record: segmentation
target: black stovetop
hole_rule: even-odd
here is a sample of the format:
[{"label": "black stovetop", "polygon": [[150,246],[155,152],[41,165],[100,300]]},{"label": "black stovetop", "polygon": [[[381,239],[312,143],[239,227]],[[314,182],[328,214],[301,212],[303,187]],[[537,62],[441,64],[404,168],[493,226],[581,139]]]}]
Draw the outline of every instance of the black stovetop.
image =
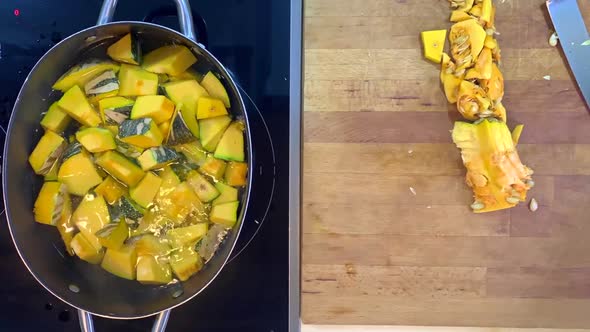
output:
[{"label": "black stovetop", "polygon": [[[233,73],[248,96],[244,96],[251,124],[255,159],[251,203],[238,244],[230,261],[212,284],[191,301],[172,311],[167,331],[287,331],[289,307],[289,62],[290,53],[289,32],[290,0],[216,0],[192,0],[191,3],[200,41]],[[0,5],[0,127],[6,128],[13,103],[26,76],[38,59],[51,47],[64,38],[95,23],[102,1],[37,0],[33,1],[1,0]],[[0,331],[79,331],[76,310],[55,298],[37,283],[22,264],[13,246],[2,214],[2,226],[0,230],[0,299]],[[172,10],[173,1],[159,0],[142,0],[140,7],[137,0],[119,0],[114,20],[142,20],[151,12],[158,10],[164,12]],[[95,318],[96,331],[148,331],[152,323],[152,318],[130,321],[118,321]],[[154,22],[177,29],[176,17],[163,17]],[[0,143],[4,144],[4,132],[0,130]]]}]

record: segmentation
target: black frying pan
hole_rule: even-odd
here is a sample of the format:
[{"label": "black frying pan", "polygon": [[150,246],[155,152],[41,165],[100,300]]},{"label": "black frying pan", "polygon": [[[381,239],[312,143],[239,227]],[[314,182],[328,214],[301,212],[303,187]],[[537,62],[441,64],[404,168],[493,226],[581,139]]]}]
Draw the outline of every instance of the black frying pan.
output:
[{"label": "black frying pan", "polygon": [[160,313],[152,330],[163,331],[167,321],[169,310],[193,298],[213,280],[227,261],[239,235],[248,204],[252,167],[249,167],[249,182],[241,197],[241,209],[238,223],[225,239],[215,255],[199,273],[180,285],[169,287],[143,285],[116,277],[75,257],[65,255],[62,241],[55,229],[35,222],[32,211],[35,197],[42,184],[42,179],[34,174],[27,161],[28,156],[43,133],[39,123],[41,115],[60,95],[50,88],[61,74],[80,61],[92,57],[105,57],[107,47],[123,35],[131,31],[137,33],[142,42],[142,49],[149,50],[166,44],[175,43],[185,45],[194,52],[198,59],[196,69],[201,72],[212,71],[219,75],[229,94],[232,106],[231,113],[244,119],[246,124],[247,160],[251,164],[253,159],[248,120],[243,101],[234,82],[226,69],[200,44],[196,42],[191,13],[187,0],[176,0],[182,34],[162,26],[143,22],[119,22],[109,23],[113,16],[117,0],[104,0],[97,26],[86,29],[66,38],[47,52],[32,69],[21,88],[11,115],[4,151],[5,160],[3,166],[3,192],[9,229],[16,248],[24,264],[39,283],[55,296],[72,306],[78,308],[81,328],[87,331],[93,331],[91,314],[113,319],[135,319]]}]

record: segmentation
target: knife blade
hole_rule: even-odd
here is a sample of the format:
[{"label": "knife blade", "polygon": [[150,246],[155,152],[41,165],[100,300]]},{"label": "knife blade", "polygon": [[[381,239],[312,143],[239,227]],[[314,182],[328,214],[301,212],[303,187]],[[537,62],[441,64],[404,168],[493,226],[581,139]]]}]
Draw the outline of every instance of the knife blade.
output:
[{"label": "knife blade", "polygon": [[576,0],[548,0],[546,3],[550,16],[556,31],[562,48],[566,56],[568,62],[588,108],[590,108],[590,44],[590,37],[581,14]]}]

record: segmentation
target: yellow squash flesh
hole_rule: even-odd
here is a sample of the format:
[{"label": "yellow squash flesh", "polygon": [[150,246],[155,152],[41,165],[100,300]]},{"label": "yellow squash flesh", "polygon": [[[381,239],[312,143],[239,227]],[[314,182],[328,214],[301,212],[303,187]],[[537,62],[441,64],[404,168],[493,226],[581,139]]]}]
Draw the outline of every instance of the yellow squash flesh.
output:
[{"label": "yellow squash flesh", "polygon": [[485,119],[476,124],[456,121],[452,134],[453,141],[461,151],[463,163],[467,170],[466,182],[473,191],[475,203],[471,206],[476,213],[493,211],[513,207],[520,201],[524,201],[528,190],[532,187],[531,175],[533,171],[522,164],[514,144],[511,133],[505,123],[494,119],[489,120]]}]

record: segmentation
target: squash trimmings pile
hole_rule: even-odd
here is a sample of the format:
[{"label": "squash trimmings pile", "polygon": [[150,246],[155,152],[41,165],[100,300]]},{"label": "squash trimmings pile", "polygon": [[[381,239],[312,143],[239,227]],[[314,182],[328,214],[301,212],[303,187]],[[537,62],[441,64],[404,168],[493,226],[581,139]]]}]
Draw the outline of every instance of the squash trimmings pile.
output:
[{"label": "squash trimmings pile", "polygon": [[244,122],[234,119],[228,111],[231,106],[229,97],[221,81],[210,71],[203,77],[189,68],[198,60],[184,45],[163,46],[143,56],[136,35],[129,33],[110,46],[106,52],[112,60],[92,60],[73,67],[54,84],[52,88],[63,92],[63,96],[50,106],[40,122],[45,132],[28,158],[35,174],[44,176],[44,182],[34,204],[34,214],[36,222],[56,226],[70,255],[75,255],[120,277],[150,284],[165,284],[173,281],[173,276],[183,281],[199,271],[214,253],[224,236],[237,222],[239,204],[239,188],[245,186],[248,167],[245,159]]},{"label": "squash trimmings pile", "polygon": [[512,207],[526,200],[526,192],[535,185],[531,177],[533,171],[522,164],[515,147],[522,131],[523,125],[518,125],[511,134],[506,124],[507,117],[505,107],[501,104],[504,93],[504,80],[499,68],[501,58],[499,45],[495,37],[495,7],[490,0],[450,0],[452,11],[450,21],[455,23],[451,28],[449,34],[450,56],[443,52],[441,44],[444,44],[445,30],[428,31],[422,32],[425,57],[441,65],[440,79],[448,102],[456,104],[458,112],[466,119],[474,122],[455,122],[452,134],[453,141],[461,151],[463,163],[467,170],[466,181],[474,194],[474,201],[471,207],[474,212],[488,212]]}]

